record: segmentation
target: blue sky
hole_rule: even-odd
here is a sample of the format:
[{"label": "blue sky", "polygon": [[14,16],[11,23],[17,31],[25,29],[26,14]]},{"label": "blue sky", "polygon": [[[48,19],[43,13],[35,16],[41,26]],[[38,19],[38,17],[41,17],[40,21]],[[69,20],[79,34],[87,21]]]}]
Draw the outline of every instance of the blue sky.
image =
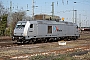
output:
[{"label": "blue sky", "polygon": [[[51,5],[53,1],[54,3],[54,15],[57,15],[61,17],[61,18],[64,17],[66,22],[67,21],[73,22],[73,10],[72,12],[73,8],[76,10],[77,10],[77,22],[80,23],[80,15],[81,17],[82,26],[89,26],[90,28],[90,23],[89,25],[90,21],[90,0],[33,0],[35,1],[35,6],[39,6],[37,7],[35,7],[35,14],[41,14],[39,13],[47,14],[51,15],[52,9]],[[30,11],[27,12],[27,16],[28,15],[32,16],[32,0],[11,0],[12,2],[13,10],[14,12],[18,10],[22,10],[25,11],[28,9]],[[10,6],[10,0],[1,0],[5,8],[9,8]],[[73,3],[76,2],[78,3]],[[68,3],[66,2],[68,1]],[[28,3],[28,7],[27,6]],[[18,9],[17,8],[18,5]]]}]

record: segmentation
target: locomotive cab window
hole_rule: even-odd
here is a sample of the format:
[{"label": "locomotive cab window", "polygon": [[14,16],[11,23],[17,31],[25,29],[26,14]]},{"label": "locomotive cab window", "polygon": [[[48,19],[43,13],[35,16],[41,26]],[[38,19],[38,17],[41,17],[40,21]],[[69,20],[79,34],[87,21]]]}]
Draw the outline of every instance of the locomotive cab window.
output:
[{"label": "locomotive cab window", "polygon": [[48,33],[52,33],[52,26],[48,26]]},{"label": "locomotive cab window", "polygon": [[30,28],[33,28],[33,24],[30,24]]},{"label": "locomotive cab window", "polygon": [[16,28],[24,28],[26,23],[22,22],[18,23],[17,22]]},{"label": "locomotive cab window", "polygon": [[78,25],[76,28],[78,29]]}]

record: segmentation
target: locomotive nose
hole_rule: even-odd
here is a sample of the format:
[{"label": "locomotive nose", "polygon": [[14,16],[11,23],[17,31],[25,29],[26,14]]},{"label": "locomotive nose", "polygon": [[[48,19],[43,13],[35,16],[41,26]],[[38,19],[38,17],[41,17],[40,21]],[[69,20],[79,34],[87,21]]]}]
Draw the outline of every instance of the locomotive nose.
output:
[{"label": "locomotive nose", "polygon": [[14,35],[19,36],[23,36],[23,33],[24,29],[15,29],[14,31]]}]

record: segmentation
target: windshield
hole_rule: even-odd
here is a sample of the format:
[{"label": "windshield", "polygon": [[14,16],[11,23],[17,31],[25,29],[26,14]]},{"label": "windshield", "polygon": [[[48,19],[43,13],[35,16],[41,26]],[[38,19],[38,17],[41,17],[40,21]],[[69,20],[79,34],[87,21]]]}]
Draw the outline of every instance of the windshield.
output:
[{"label": "windshield", "polygon": [[16,28],[24,28],[26,23],[17,23]]}]

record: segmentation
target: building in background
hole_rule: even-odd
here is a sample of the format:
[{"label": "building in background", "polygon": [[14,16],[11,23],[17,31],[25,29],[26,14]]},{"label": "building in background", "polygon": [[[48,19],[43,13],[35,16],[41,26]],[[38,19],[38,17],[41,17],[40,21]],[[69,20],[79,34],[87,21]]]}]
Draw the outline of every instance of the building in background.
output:
[{"label": "building in background", "polygon": [[37,14],[39,15],[35,15],[34,18],[36,20],[61,20],[59,16],[53,16],[52,18],[52,15],[42,14]]}]

